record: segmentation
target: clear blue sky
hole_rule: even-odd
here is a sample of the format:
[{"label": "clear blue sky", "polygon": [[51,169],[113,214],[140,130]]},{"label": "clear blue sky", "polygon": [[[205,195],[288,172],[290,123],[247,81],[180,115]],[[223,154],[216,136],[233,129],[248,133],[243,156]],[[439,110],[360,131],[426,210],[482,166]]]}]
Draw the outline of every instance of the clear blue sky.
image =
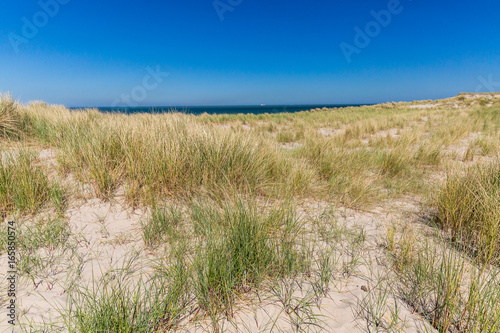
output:
[{"label": "clear blue sky", "polygon": [[[132,103],[140,105],[242,105],[250,104],[364,103],[450,97],[464,91],[500,91],[500,4],[498,0],[471,1],[455,0],[401,0],[389,24],[375,26],[371,12],[396,8],[391,1],[341,0],[218,0],[219,13],[211,0],[165,0],[159,1],[95,0],[44,0],[40,1],[3,0],[0,15],[0,91],[9,91],[20,101],[39,100],[71,106],[101,106]],[[372,28],[370,41],[361,43],[348,63],[340,44],[355,46],[355,27],[365,30],[367,25]],[[148,76],[147,67],[169,73],[168,77],[159,76],[161,83]],[[133,93],[132,102],[126,102],[121,96]],[[53,1],[60,3],[56,14]]]}]

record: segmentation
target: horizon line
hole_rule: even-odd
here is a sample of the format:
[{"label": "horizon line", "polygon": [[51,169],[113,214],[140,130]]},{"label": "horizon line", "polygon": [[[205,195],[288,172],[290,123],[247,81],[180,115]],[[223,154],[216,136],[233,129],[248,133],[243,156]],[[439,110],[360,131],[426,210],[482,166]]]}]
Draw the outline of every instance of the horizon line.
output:
[{"label": "horizon line", "polygon": [[213,105],[159,105],[137,106],[70,106],[64,105],[65,107],[70,108],[134,108],[187,108],[194,107],[198,108],[201,107],[209,107],[213,108],[218,107],[266,107],[301,106],[357,106],[370,105],[381,104],[379,103],[307,103],[305,104],[235,104]]}]

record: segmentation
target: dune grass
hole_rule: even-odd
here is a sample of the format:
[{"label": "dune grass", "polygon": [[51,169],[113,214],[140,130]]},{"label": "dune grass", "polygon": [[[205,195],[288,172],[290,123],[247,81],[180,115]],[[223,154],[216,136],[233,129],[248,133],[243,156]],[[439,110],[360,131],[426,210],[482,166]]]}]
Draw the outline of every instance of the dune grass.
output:
[{"label": "dune grass", "polygon": [[182,210],[178,207],[174,205],[171,205],[167,207],[155,208],[152,213],[152,217],[141,225],[143,233],[143,240],[146,245],[150,247],[157,245],[163,241],[171,241],[175,239],[181,231],[179,228],[183,219],[182,214]]},{"label": "dune grass", "polygon": [[[257,195],[281,197],[300,196],[327,196],[349,206],[371,205],[378,200],[409,193],[421,194],[426,190],[423,181],[429,172],[442,167],[443,151],[475,132],[485,133],[471,142],[470,157],[479,152],[481,156],[491,156],[498,142],[493,139],[499,124],[495,116],[496,104],[484,111],[454,112],[450,114],[443,109],[429,110],[411,109],[399,104],[301,112],[295,114],[247,115],[207,115],[195,116],[177,113],[124,115],[99,113],[95,110],[70,111],[62,107],[36,102],[26,106],[18,106],[19,129],[29,138],[58,149],[58,159],[62,168],[77,177],[80,181],[91,185],[97,197],[107,199],[113,197],[118,190],[125,193],[129,203],[152,205],[163,198],[180,195],[189,197],[208,191],[235,191]],[[284,150],[280,145],[294,143],[291,150]],[[3,98],[3,104],[13,103],[11,99]]]},{"label": "dune grass", "polygon": [[453,241],[467,248],[471,254],[486,263],[500,263],[500,164],[496,161],[491,163],[473,166],[464,172],[457,172],[450,174],[437,197],[438,214],[437,219],[442,228],[450,232]]},{"label": "dune grass", "polygon": [[299,233],[302,224],[286,204],[280,204],[264,210],[254,202],[246,202],[241,198],[227,198],[222,202],[214,202],[207,198],[194,200],[188,207],[185,218],[181,217],[179,205],[156,209],[151,219],[142,224],[144,235],[154,235],[153,230],[165,237],[172,228],[184,228],[181,234],[172,233],[172,238],[144,238],[157,246],[164,245],[167,250],[165,258],[160,256],[147,275],[137,275],[134,264],[126,264],[126,268],[114,271],[115,278],[111,281],[107,274],[95,285],[78,287],[71,293],[72,305],[67,309],[69,318],[73,318],[67,323],[70,331],[81,332],[111,331],[116,332],[146,332],[167,330],[178,325],[179,321],[193,312],[211,318],[216,331],[219,315],[232,317],[236,301],[243,299],[249,292],[279,277],[285,277],[308,269],[308,262],[300,249]]},{"label": "dune grass", "polygon": [[[77,284],[69,293],[71,302],[64,311],[65,327],[71,332],[141,332],[174,331],[189,320],[206,324],[213,332],[224,332],[226,325],[236,318],[237,310],[244,304],[256,302],[262,297],[275,297],[292,324],[299,331],[308,330],[311,324],[321,329],[322,319],[313,311],[319,299],[326,297],[336,276],[347,276],[358,273],[365,240],[364,230],[351,229],[336,222],[334,209],[327,209],[310,220],[300,219],[289,202],[259,202],[239,196],[227,196],[222,200],[215,200],[208,197],[197,197],[183,204],[171,204],[154,210],[152,218],[144,221],[142,228],[145,236],[154,227],[162,237],[154,239],[155,260],[141,262],[137,254],[124,262],[122,266],[110,270],[88,286]],[[295,293],[303,290],[306,283],[310,286],[302,297]],[[321,240],[316,240],[316,231],[322,234]],[[140,271],[145,264],[148,269]]]},{"label": "dune grass", "polygon": [[183,259],[179,256],[179,260],[174,263],[166,269],[158,270],[152,275],[134,279],[132,274],[127,270],[116,271],[114,279],[105,278],[97,281],[91,286],[79,286],[70,294],[71,304],[66,315],[67,321],[66,326],[69,332],[160,332],[167,331],[176,326],[190,309],[190,300],[187,286],[190,272],[185,267]]},{"label": "dune grass", "polygon": [[49,198],[51,191],[51,186],[41,167],[36,165],[34,154],[26,150],[22,150],[15,154],[2,152],[2,158],[0,161],[0,209],[4,215],[16,210],[22,213],[35,213]]},{"label": "dune grass", "polygon": [[197,276],[196,294],[202,308],[206,310],[219,309],[231,313],[235,295],[246,288],[257,288],[263,280],[287,275],[304,269],[304,259],[297,247],[299,243],[297,239],[301,226],[300,222],[289,208],[279,207],[268,212],[263,212],[253,204],[248,205],[240,200],[235,200],[215,209],[205,205],[202,210],[196,206],[194,213],[194,220],[195,228],[203,240],[203,245],[198,249],[199,253],[195,262],[194,268]]},{"label": "dune grass", "polygon": [[0,138],[10,138],[19,136],[20,125],[20,121],[18,111],[18,106],[9,94],[4,96],[0,96]]},{"label": "dune grass", "polygon": [[140,201],[150,204],[159,197],[164,197],[174,193],[190,195],[199,191],[226,187],[258,194],[270,194],[283,195],[287,193],[306,192],[315,176],[307,167],[288,160],[270,143],[257,137],[237,133],[211,126],[203,126],[192,116],[182,114],[136,115],[125,117],[121,115],[101,114],[94,111],[70,111],[57,108],[44,108],[37,104],[30,105],[23,115],[24,128],[33,137],[60,149],[60,164],[68,172],[72,172],[83,182],[90,182],[97,197],[110,198],[119,186],[124,186],[130,202]]},{"label": "dune grass", "polygon": [[[462,95],[429,109],[413,108],[418,103],[392,103],[363,107],[261,115],[190,115],[173,112],[166,114],[105,114],[92,109],[72,110],[39,102],[21,106],[8,96],[0,97],[0,209],[3,217],[13,213],[25,216],[39,213],[45,206],[55,210],[56,218],[21,228],[23,259],[21,271],[31,275],[52,262],[40,259],[38,252],[60,248],[71,238],[64,214],[73,197],[118,201],[128,207],[150,209],[151,215],[139,224],[144,248],[155,257],[146,273],[135,268],[112,271],[90,286],[78,285],[69,290],[71,302],[65,316],[67,329],[73,332],[146,332],[175,330],[184,321],[209,321],[213,331],[225,331],[219,324],[222,318],[231,321],[240,304],[253,301],[252,296],[267,292],[278,298],[297,331],[317,323],[311,304],[328,295],[335,275],[346,279],[355,276],[364,261],[366,236],[364,229],[354,231],[337,223],[333,213],[324,212],[314,219],[304,220],[296,215],[311,202],[365,210],[385,208],[393,201],[400,203],[411,197],[427,212],[436,209],[439,238],[423,241],[418,234],[389,232],[386,250],[395,276],[393,296],[427,319],[439,332],[473,332],[498,330],[500,318],[498,279],[500,218],[499,214],[500,168],[497,161],[500,101],[489,94],[474,98]],[[390,287],[367,296],[361,307],[371,330],[392,327],[385,317]],[[56,180],[45,162],[36,157],[36,149],[51,148],[57,153]],[[75,181],[93,193],[70,193],[62,184]],[[304,299],[295,299],[292,290],[301,289],[305,281],[313,288]],[[25,245],[27,237],[34,241]]]},{"label": "dune grass", "polygon": [[392,236],[388,237],[388,248],[397,277],[393,285],[398,296],[416,312],[423,316],[440,332],[496,332],[500,327],[500,304],[498,300],[500,296],[500,277],[498,268],[485,265],[477,266],[455,248],[453,244],[440,236],[436,239],[421,239],[407,231],[401,234],[399,239],[395,241]]},{"label": "dune grass", "polygon": [[[72,250],[72,246],[68,243],[71,233],[69,225],[65,219],[61,217],[39,216],[31,220],[19,222],[16,218],[16,251],[18,256],[17,261],[17,271],[20,277],[33,281],[38,277],[47,278],[57,265],[60,267],[63,263],[64,257],[60,254]],[[2,223],[0,231],[0,253],[7,251],[7,228]]]}]

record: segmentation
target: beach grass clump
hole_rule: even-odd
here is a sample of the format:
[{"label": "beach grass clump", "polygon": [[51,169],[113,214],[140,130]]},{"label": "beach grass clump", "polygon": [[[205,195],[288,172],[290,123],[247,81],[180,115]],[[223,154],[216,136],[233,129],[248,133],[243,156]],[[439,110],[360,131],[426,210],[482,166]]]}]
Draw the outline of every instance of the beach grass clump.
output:
[{"label": "beach grass clump", "polygon": [[154,202],[155,198],[168,196],[174,193],[190,195],[204,189],[229,188],[241,191],[262,194],[291,191],[304,191],[311,186],[311,174],[302,164],[301,168],[289,161],[269,142],[247,133],[237,133],[211,126],[203,126],[191,116],[182,114],[165,114],[161,115],[138,115],[127,117],[116,115],[99,115],[94,117],[80,118],[59,142],[62,152],[61,163],[67,170],[75,173],[81,181],[90,180],[97,196],[107,199],[121,185],[125,185],[128,199],[133,202],[140,198],[143,202],[150,203]]},{"label": "beach grass clump", "polygon": [[46,202],[50,194],[51,186],[41,167],[36,164],[35,158],[34,154],[25,150],[20,150],[18,154],[2,152],[0,163],[0,210],[5,214],[12,212],[16,210],[22,213],[34,213]]},{"label": "beach grass clump", "polygon": [[69,332],[87,333],[100,332],[127,332],[132,333],[139,332],[166,332],[177,326],[181,320],[187,316],[192,309],[192,301],[188,285],[190,277],[190,270],[186,268],[183,256],[178,254],[175,260],[168,266],[164,266],[160,269],[155,269],[153,274],[136,276],[126,267],[115,271],[112,279],[105,275],[89,287],[81,285],[70,292],[70,302],[65,314],[67,328]]},{"label": "beach grass clump", "polygon": [[[281,185],[286,185],[290,173],[297,170],[291,167],[291,163],[287,162],[271,144],[265,141],[249,135],[214,129],[203,130],[192,123],[183,123],[178,124],[186,135],[177,135],[175,142],[168,142],[174,153],[175,161],[171,160],[172,156],[165,156],[163,151],[159,151],[161,159],[168,158],[170,163],[163,165],[173,167],[173,170],[161,170],[161,177],[156,182],[164,183],[163,187],[171,187],[176,190],[186,189],[191,191],[201,188],[231,187],[241,191],[247,191],[263,194]],[[148,179],[149,186],[158,186],[153,179]],[[298,184],[293,183],[299,187],[308,187],[307,181]],[[168,177],[171,173],[176,173],[176,177]],[[300,170],[296,173],[300,178]],[[172,130],[178,133],[178,129]]]},{"label": "beach grass clump", "polygon": [[480,155],[482,156],[486,156],[493,155],[497,154],[498,148],[500,144],[498,138],[494,136],[482,136],[477,138],[470,143],[469,148],[472,149],[477,150]]},{"label": "beach grass clump", "polygon": [[287,129],[278,131],[276,138],[277,142],[282,143],[287,143],[296,142],[300,140],[304,139],[304,128],[297,128],[295,129]]},{"label": "beach grass clump", "polygon": [[61,216],[64,214],[68,205],[68,195],[66,190],[59,182],[55,181],[51,185],[49,192],[49,199],[58,214]]},{"label": "beach grass clump", "polygon": [[195,293],[200,307],[211,315],[222,312],[231,314],[234,301],[238,294],[242,294],[260,286],[262,282],[270,278],[284,277],[294,272],[302,272],[307,265],[307,261],[298,247],[300,230],[302,224],[286,206],[274,208],[267,212],[262,211],[254,204],[245,203],[237,199],[218,207],[209,207],[206,203],[200,207],[198,203],[193,209],[193,220],[195,228],[203,241],[197,250],[194,267],[196,278]]},{"label": "beach grass clump", "polygon": [[467,169],[464,173],[456,172],[449,175],[443,187],[437,196],[437,204],[438,212],[437,221],[444,230],[449,231],[453,241],[463,245],[476,257],[483,262],[492,262],[499,263],[500,257],[500,165],[497,161],[489,164],[480,164]]},{"label": "beach grass clump", "polygon": [[500,304],[498,300],[500,296],[500,272],[498,268],[485,265],[476,266],[471,262],[451,244],[444,239],[439,240],[429,239],[418,241],[416,237],[404,232],[396,242],[392,237],[388,242],[388,249],[392,259],[391,263],[397,276],[397,280],[394,284],[396,294],[414,311],[426,318],[438,332],[496,332],[500,327]]},{"label": "beach grass clump", "polygon": [[[48,272],[56,266],[61,264],[62,257],[61,254],[69,250],[71,247],[68,243],[71,233],[70,227],[68,223],[64,218],[59,216],[54,218],[50,217],[38,217],[33,221],[21,221],[16,224],[16,250],[19,254],[17,264],[17,268],[20,275],[32,279],[37,276],[47,276]],[[3,235],[3,231],[7,235],[7,229],[5,226],[0,233],[2,236],[0,240],[0,252],[6,249],[7,241],[7,237]]]},{"label": "beach grass clump", "polygon": [[423,142],[418,148],[416,152],[414,157],[417,165],[422,166],[439,166],[442,160],[443,154],[441,145],[439,143],[429,142]]},{"label": "beach grass clump", "polygon": [[307,139],[305,144],[301,151],[302,155],[309,161],[318,172],[320,178],[327,182],[329,191],[338,198],[343,203],[350,206],[354,205],[367,204],[374,199],[376,199],[378,191],[375,182],[379,179],[376,173],[376,154],[364,148],[356,149],[346,149],[341,146],[337,146],[334,141],[329,140],[322,138],[316,138],[312,137]]},{"label": "beach grass clump", "polygon": [[0,138],[13,138],[18,136],[20,132],[20,119],[19,115],[18,106],[15,102],[10,95],[0,95]]},{"label": "beach grass clump", "polygon": [[[71,233],[70,227],[67,221],[62,217],[51,218],[50,216],[43,218],[38,218],[33,223],[27,222],[20,223],[17,233],[17,238],[16,245],[20,254],[20,259],[18,265],[19,271],[23,274],[31,274],[42,269],[49,267],[55,263],[48,260],[51,256],[47,254],[66,246]],[[42,250],[48,250],[45,254],[40,252]]]},{"label": "beach grass clump", "polygon": [[296,141],[296,134],[289,130],[282,130],[277,133],[276,140],[280,143],[290,143]]},{"label": "beach grass clump", "polygon": [[19,236],[19,243],[24,250],[35,251],[41,248],[45,248],[54,249],[64,245],[70,236],[70,229],[67,221],[60,217],[54,218],[38,219],[33,225],[25,225],[20,229]]},{"label": "beach grass clump", "polygon": [[43,143],[59,149],[58,159],[63,170],[71,172],[82,182],[91,184],[96,196],[108,200],[120,186],[124,186],[127,198],[132,202],[153,203],[155,199],[177,193],[190,195],[201,190],[226,187],[243,191],[262,194],[283,195],[287,193],[306,193],[315,181],[313,174],[304,163],[296,163],[284,156],[272,142],[251,132],[237,132],[204,123],[193,116],[179,113],[129,115],[103,114],[93,110],[70,110],[37,102],[21,108],[21,128],[25,134]]},{"label": "beach grass clump", "polygon": [[104,199],[109,198],[120,184],[122,180],[124,159],[124,151],[121,140],[116,129],[101,125],[97,125],[97,120],[89,119],[86,121],[82,121],[75,124],[76,126],[68,137],[61,141],[61,147],[62,153],[60,158],[61,164],[67,170],[73,171],[80,181],[91,184],[96,196]]},{"label": "beach grass clump", "polygon": [[89,119],[95,118],[98,113],[95,109],[87,109],[84,113],[77,110],[70,110],[64,106],[56,105],[50,105],[41,101],[34,101],[20,108],[20,126],[21,130],[27,137],[32,138],[45,145],[58,146],[71,132],[79,127],[78,123],[88,123]]},{"label": "beach grass clump", "polygon": [[408,173],[408,169],[412,166],[413,157],[411,151],[407,147],[399,146],[389,151],[385,151],[382,153],[382,157],[380,165],[382,174],[390,177],[394,177],[399,176],[403,174]]},{"label": "beach grass clump", "polygon": [[179,237],[180,228],[182,221],[182,210],[177,205],[168,205],[170,206],[158,208],[158,207],[153,210],[152,217],[146,221],[142,223],[143,240],[146,246],[153,247],[163,240],[172,241]]}]

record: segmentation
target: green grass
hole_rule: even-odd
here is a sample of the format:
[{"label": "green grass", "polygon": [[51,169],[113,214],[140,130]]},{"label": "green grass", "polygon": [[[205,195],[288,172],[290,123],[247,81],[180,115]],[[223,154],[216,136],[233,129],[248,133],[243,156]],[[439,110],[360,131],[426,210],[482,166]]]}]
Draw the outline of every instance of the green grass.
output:
[{"label": "green grass", "polygon": [[423,316],[440,332],[496,332],[500,327],[500,302],[498,302],[500,295],[499,275],[500,271],[496,268],[489,268],[485,265],[477,267],[470,262],[448,242],[444,239],[416,241],[414,237],[403,233],[400,240],[395,242],[389,249],[392,256],[392,264],[397,274],[397,281],[393,283],[397,295],[412,309]]},{"label": "green grass", "polygon": [[[97,197],[109,198],[120,185],[124,184],[127,189],[127,197],[132,202],[152,203],[155,199],[176,193],[183,195],[191,195],[205,189],[231,188],[252,193],[285,193],[289,191],[302,191],[310,186],[310,173],[305,168],[295,165],[289,161],[267,142],[252,136],[214,128],[202,128],[191,116],[178,114],[156,115],[138,115],[134,117],[126,118],[122,126],[111,125],[109,115],[94,115],[90,113],[83,113],[63,139],[54,141],[62,152],[60,160],[63,167],[76,174],[81,181],[90,181]],[[118,119],[122,116],[110,116]]]},{"label": "green grass", "polygon": [[[500,122],[495,115],[496,105],[487,109],[477,107],[466,113],[461,111],[448,112],[440,108],[429,110],[409,109],[402,103],[354,108],[314,110],[292,114],[283,113],[260,115],[207,115],[195,116],[176,113],[148,115],[130,115],[102,114],[94,110],[70,111],[62,107],[37,102],[18,108],[21,130],[27,137],[58,149],[58,159],[62,168],[93,188],[95,196],[108,200],[114,196],[117,189],[123,188],[130,205],[152,205],[165,198],[175,196],[190,197],[210,191],[232,191],[254,195],[281,197],[326,195],[350,206],[369,206],[382,199],[411,193],[420,195],[426,188],[420,184],[426,173],[443,167],[443,150],[465,138],[474,131],[485,133],[484,139],[476,140],[472,146],[486,156],[491,155],[499,142],[493,139]],[[280,143],[296,142],[304,146],[291,151],[282,150]],[[318,133],[320,129],[331,131],[342,129],[341,135],[323,137]]]},{"label": "green grass", "polygon": [[[54,268],[54,265],[60,265],[62,259],[59,255],[58,250],[64,249],[63,252],[72,247],[67,243],[70,237],[71,231],[67,221],[60,217],[53,218],[49,217],[38,217],[34,222],[26,221],[16,223],[16,250],[18,254],[17,268],[21,276],[32,278],[39,275],[45,276],[46,271]],[[2,224],[1,229],[0,252],[5,251],[7,228],[6,224]]]},{"label": "green grass", "polygon": [[50,184],[41,167],[36,165],[33,153],[21,149],[18,154],[3,154],[0,163],[0,210],[5,214],[16,210],[22,213],[35,213],[48,199],[50,194],[51,188]]},{"label": "green grass", "polygon": [[179,228],[182,221],[182,210],[178,207],[174,205],[170,205],[169,207],[154,209],[152,216],[150,219],[142,223],[143,239],[145,244],[150,247],[157,245],[162,241],[171,241],[176,239],[181,231]]},{"label": "green grass", "polygon": [[8,95],[4,96],[0,95],[0,138],[14,138],[19,135],[20,123],[19,115],[17,109],[18,107],[12,98]]},{"label": "green grass", "polygon": [[[429,242],[409,233],[400,238],[394,229],[389,229],[387,250],[396,281],[380,279],[369,287],[371,291],[358,305],[369,330],[398,329],[398,309],[387,305],[393,298],[402,300],[441,332],[473,332],[498,330],[499,314],[498,265],[500,257],[499,227],[500,168],[498,163],[483,163],[495,157],[500,145],[500,101],[487,108],[485,94],[476,105],[463,95],[430,109],[411,109],[411,103],[393,103],[355,108],[312,110],[307,112],[254,115],[190,115],[177,113],[124,115],[100,113],[91,109],[77,111],[37,102],[22,106],[9,97],[0,97],[0,141],[3,150],[0,165],[0,208],[2,215],[36,215],[48,207],[55,216],[20,226],[21,272],[33,278],[62,258],[56,254],[74,248],[64,213],[74,198],[100,198],[151,211],[151,217],[141,222],[141,235],[147,251],[156,257],[151,268],[113,270],[87,287],[74,282],[68,292],[72,301],[65,318],[71,332],[145,332],[175,330],[184,319],[210,322],[214,331],[223,331],[222,322],[231,321],[240,304],[269,293],[283,306],[283,312],[296,330],[305,330],[321,322],[312,308],[336,285],[336,278],[345,279],[362,274],[361,266],[370,260],[364,230],[337,223],[334,212],[324,212],[306,221],[295,214],[309,209],[310,202],[337,206],[371,211],[387,209],[392,200],[406,204],[411,197],[426,212],[435,208],[442,238]],[[36,151],[46,148],[56,151],[57,162],[37,158]],[[78,193],[83,184],[89,185],[93,193]],[[438,189],[439,183],[448,170],[454,170]],[[304,284],[311,288],[298,298]],[[62,186],[75,178],[75,184]],[[465,108],[453,108],[458,102]]]},{"label": "green grass", "polygon": [[[253,202],[246,202],[241,198],[228,198],[220,203],[205,199],[197,199],[187,208],[192,224],[182,219],[179,206],[169,206],[155,210],[152,219],[144,223],[142,228],[153,228],[160,237],[151,239],[156,244],[165,243],[167,249],[164,254],[159,254],[153,269],[146,274],[137,275],[134,264],[126,264],[123,269],[113,270],[90,286],[79,286],[70,295],[72,302],[66,313],[70,332],[148,332],[172,329],[189,313],[196,312],[202,319],[205,315],[211,318],[214,330],[219,329],[217,325],[220,316],[233,317],[235,302],[243,299],[248,292],[259,289],[263,284],[271,284],[274,279],[295,276],[309,269],[311,262],[307,259],[300,234],[304,224],[295,215],[287,204],[269,205],[264,209]],[[186,229],[180,234],[175,234],[180,228]]]},{"label": "green grass", "polygon": [[67,321],[66,325],[69,332],[87,333],[102,332],[163,332],[175,327],[190,309],[191,302],[187,288],[189,273],[184,264],[182,256],[178,255],[177,260],[170,266],[156,270],[154,274],[136,277],[126,267],[113,273],[114,277],[111,281],[107,274],[91,286],[79,286],[69,294],[71,300],[69,307],[64,310]]},{"label": "green grass", "polygon": [[225,311],[231,314],[235,296],[247,287],[256,288],[265,280],[271,277],[285,276],[305,268],[304,258],[297,247],[297,237],[301,225],[292,212],[284,206],[273,209],[268,212],[262,212],[253,204],[248,204],[238,200],[223,204],[221,208],[211,208],[205,205],[202,212],[197,206],[194,211],[194,221],[196,230],[200,233],[203,245],[198,248],[194,267],[197,275],[196,294],[201,307],[208,312]]},{"label": "green grass", "polygon": [[49,192],[49,199],[56,211],[59,215],[63,215],[68,205],[67,199],[68,195],[65,190],[63,186],[59,183],[58,182],[54,182],[51,186]]},{"label": "green grass", "polygon": [[452,240],[465,247],[473,256],[486,263],[499,263],[500,256],[500,166],[497,161],[483,165],[477,165],[467,169],[465,173],[457,172],[449,175],[442,189],[437,196],[437,204],[438,212],[437,221],[443,229],[450,232]]},{"label": "green grass", "polygon": [[24,225],[19,231],[19,243],[22,248],[34,251],[38,250],[40,248],[49,248],[53,249],[64,245],[70,234],[68,223],[64,219],[60,218],[53,219],[49,218],[47,219],[42,219],[38,221],[33,225]]}]

